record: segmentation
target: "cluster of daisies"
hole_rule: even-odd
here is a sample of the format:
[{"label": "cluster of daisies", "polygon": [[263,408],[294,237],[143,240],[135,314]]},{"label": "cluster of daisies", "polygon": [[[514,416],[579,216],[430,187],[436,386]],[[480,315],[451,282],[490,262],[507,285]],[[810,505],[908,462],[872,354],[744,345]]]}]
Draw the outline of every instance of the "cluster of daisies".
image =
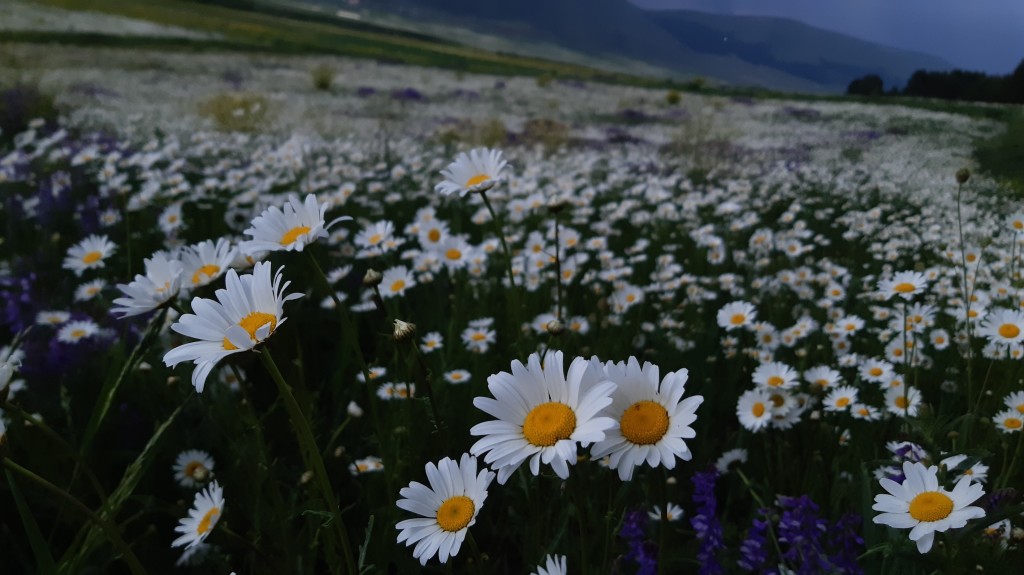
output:
[{"label": "cluster of daisies", "polygon": [[[565,369],[563,352],[550,349],[543,354],[532,353],[525,364],[515,359],[511,364],[511,372],[500,372],[488,377],[488,389],[494,397],[476,397],[473,405],[495,419],[476,424],[469,433],[480,437],[458,462],[448,458],[425,466],[430,488],[416,481],[401,490],[398,506],[421,517],[400,521],[398,541],[414,547],[413,555],[423,564],[436,555],[442,563],[458,553],[469,527],[473,525],[495,477],[501,485],[525,463],[533,476],[540,475],[542,465],[549,466],[560,479],[569,479],[570,466],[577,464],[580,448],[590,447],[590,458],[607,458],[607,467],[617,470],[620,480],[629,481],[637,468],[645,466],[675,469],[677,459],[690,460],[693,456],[685,440],[696,437],[692,426],[703,396],[684,396],[688,373],[685,369],[661,375],[658,367],[648,362],[641,365],[635,357],[619,363],[576,357]],[[491,469],[478,470],[480,456]],[[677,517],[681,512],[677,507],[666,510]]]}]

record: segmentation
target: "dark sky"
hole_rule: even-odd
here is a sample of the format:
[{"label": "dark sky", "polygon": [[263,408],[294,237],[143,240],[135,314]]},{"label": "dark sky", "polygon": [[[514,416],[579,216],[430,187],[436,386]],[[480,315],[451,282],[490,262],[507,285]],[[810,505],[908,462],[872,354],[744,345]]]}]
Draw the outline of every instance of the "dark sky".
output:
[{"label": "dark sky", "polygon": [[647,8],[680,8],[730,14],[778,16],[799,20],[815,26],[895,47],[919,51],[942,57],[955,67],[1001,74],[1010,73],[1024,57],[1024,0],[629,0],[635,4]]}]

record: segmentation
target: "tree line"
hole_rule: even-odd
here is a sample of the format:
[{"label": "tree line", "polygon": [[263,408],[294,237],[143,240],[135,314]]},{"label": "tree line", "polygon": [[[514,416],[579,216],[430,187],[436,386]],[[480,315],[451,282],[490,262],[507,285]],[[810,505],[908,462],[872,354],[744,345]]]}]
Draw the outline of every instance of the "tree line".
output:
[{"label": "tree line", "polygon": [[892,85],[886,92],[883,81],[878,75],[870,74],[854,80],[848,85],[847,94],[866,96],[910,96],[930,98],[998,103],[1024,103],[1024,59],[1013,72],[1007,75],[990,75],[980,72],[957,70],[942,72],[919,70],[914,73],[902,89]]}]

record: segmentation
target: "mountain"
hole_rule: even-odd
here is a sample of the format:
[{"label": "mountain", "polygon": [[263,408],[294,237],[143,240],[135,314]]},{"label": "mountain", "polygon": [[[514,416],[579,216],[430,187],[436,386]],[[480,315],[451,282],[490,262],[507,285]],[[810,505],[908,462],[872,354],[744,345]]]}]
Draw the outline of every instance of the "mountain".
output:
[{"label": "mountain", "polygon": [[445,26],[455,38],[466,38],[470,32],[477,38],[501,38],[503,49],[537,56],[544,47],[555,47],[562,58],[568,57],[618,70],[641,70],[645,73],[681,77],[703,76],[734,85],[763,87],[788,91],[842,92],[852,79],[872,73],[878,74],[890,84],[902,84],[917,68],[944,69],[950,66],[938,58],[893,49],[816,28],[794,21],[775,18],[717,15],[688,11],[646,11],[625,0],[360,0],[314,0],[346,10],[355,8],[374,14],[385,14],[420,25]]}]

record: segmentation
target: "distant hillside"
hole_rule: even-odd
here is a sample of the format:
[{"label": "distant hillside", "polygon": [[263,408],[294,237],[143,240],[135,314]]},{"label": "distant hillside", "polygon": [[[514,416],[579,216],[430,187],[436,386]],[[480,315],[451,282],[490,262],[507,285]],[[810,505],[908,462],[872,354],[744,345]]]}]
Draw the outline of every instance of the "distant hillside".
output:
[{"label": "distant hillside", "polygon": [[731,55],[751,64],[769,67],[832,89],[844,89],[852,79],[868,74],[877,74],[889,85],[903,85],[918,69],[943,70],[951,68],[949,63],[938,57],[889,47],[818,28],[793,20],[770,17],[722,15],[691,11],[674,10],[649,12],[653,19],[682,43],[693,50],[705,54]]},{"label": "distant hillside", "polygon": [[885,47],[785,19],[715,15],[686,11],[645,11],[623,0],[361,0],[354,5],[348,0],[315,0],[321,4],[348,10],[356,9],[396,15],[413,22],[437,22],[508,40],[528,53],[532,44],[552,45],[607,62],[610,67],[622,68],[631,62],[663,70],[667,75],[708,77],[736,85],[751,85],[791,91],[842,92],[851,80],[874,72],[891,84],[902,84],[918,68],[945,69],[949,66],[941,59]]}]

